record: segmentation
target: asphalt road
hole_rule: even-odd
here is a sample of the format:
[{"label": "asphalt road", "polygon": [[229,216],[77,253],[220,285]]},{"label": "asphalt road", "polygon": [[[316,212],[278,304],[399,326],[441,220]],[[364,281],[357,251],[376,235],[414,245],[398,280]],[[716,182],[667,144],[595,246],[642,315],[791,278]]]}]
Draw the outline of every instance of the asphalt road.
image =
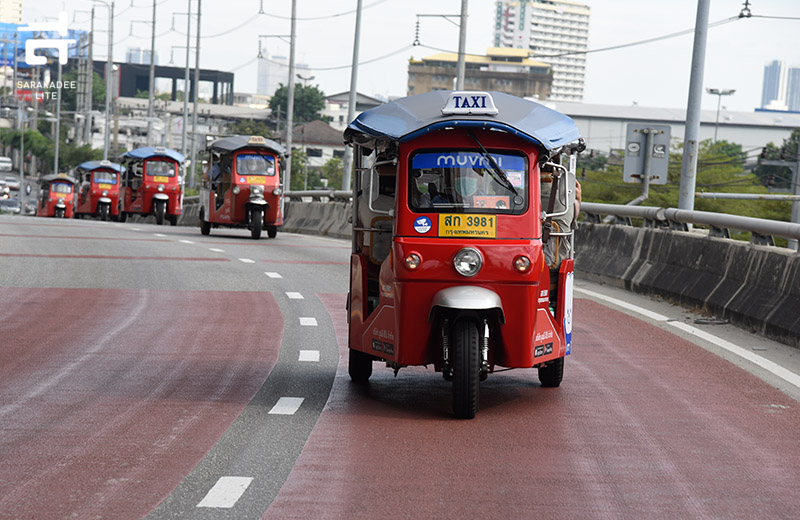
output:
[{"label": "asphalt road", "polygon": [[393,372],[377,364],[369,386],[352,385],[346,371],[345,319],[349,242],[281,233],[277,239],[252,241],[245,230],[215,230],[206,238],[193,228],[1,216],[0,221],[0,518],[665,518],[800,517],[800,445],[794,441],[800,425],[797,352],[726,326],[696,324],[694,315],[674,306],[578,281],[576,289],[575,351],[567,360],[563,385],[556,389],[541,389],[534,371],[515,370],[491,375],[481,386],[481,410],[474,421],[457,421],[450,416],[450,387],[438,374],[420,367]]}]

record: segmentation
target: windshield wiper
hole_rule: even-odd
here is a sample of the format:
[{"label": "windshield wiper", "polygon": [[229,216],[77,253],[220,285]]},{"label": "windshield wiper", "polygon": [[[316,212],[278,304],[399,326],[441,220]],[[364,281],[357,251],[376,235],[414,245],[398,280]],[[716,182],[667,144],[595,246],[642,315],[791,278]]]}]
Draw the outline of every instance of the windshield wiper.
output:
[{"label": "windshield wiper", "polygon": [[495,180],[504,187],[515,195],[519,194],[509,180],[507,174],[500,167],[478,139],[471,131],[468,131],[468,135],[473,139],[480,148],[484,156],[488,161],[491,167],[490,173]]}]

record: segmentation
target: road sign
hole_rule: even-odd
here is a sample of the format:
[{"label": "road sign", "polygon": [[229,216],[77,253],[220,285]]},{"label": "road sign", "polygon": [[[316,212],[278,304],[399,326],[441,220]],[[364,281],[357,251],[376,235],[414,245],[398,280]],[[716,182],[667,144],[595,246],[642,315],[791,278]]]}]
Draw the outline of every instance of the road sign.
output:
[{"label": "road sign", "polygon": [[624,182],[633,183],[642,183],[645,167],[649,167],[650,184],[666,184],[668,168],[670,136],[671,127],[667,125],[650,125],[639,123],[632,123],[627,126],[627,130],[623,176]]}]

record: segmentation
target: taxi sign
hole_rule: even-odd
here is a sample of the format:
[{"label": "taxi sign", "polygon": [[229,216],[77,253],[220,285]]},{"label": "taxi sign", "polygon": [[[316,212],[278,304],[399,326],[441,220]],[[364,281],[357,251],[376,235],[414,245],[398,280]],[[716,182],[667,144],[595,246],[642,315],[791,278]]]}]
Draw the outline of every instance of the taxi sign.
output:
[{"label": "taxi sign", "polygon": [[107,160],[102,160],[98,163],[102,166],[109,166],[112,164],[111,161]]},{"label": "taxi sign", "polygon": [[439,214],[439,237],[463,237],[486,238],[495,238],[497,226],[497,215],[489,215],[443,214]]},{"label": "taxi sign", "polygon": [[248,144],[255,145],[262,145],[266,144],[265,138],[261,136],[251,136],[248,141]]},{"label": "taxi sign", "polygon": [[154,153],[156,154],[165,155],[167,150],[165,147],[155,147],[154,149]]},{"label": "taxi sign", "polygon": [[456,114],[465,115],[494,115],[498,114],[498,110],[490,93],[481,91],[453,91],[448,97],[445,105],[442,109],[442,115],[452,115]]}]

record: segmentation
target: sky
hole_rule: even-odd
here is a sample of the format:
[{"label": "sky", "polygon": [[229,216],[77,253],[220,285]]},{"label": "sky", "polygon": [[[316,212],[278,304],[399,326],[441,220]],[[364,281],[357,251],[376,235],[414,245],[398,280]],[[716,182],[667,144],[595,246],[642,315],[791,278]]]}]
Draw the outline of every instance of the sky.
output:
[{"label": "sky", "polygon": [[[697,0],[584,0],[591,9],[589,44],[584,102],[609,105],[681,108],[687,105],[694,33],[614,50],[601,49],[691,30],[696,20]],[[709,28],[703,86],[737,91],[722,99],[723,110],[751,111],[760,105],[764,66],[775,58],[800,67],[800,0],[750,0],[751,18],[737,18],[745,0],[711,0],[709,23],[734,20]],[[407,95],[407,59],[431,56],[441,49],[457,52],[459,35],[457,20],[462,0],[362,0],[361,38],[357,84],[359,93],[387,98]],[[259,39],[264,53],[289,56],[291,0],[201,0],[200,67],[235,72],[235,92],[255,93]],[[297,0],[296,61],[310,66],[314,79],[310,81],[328,95],[350,90],[357,0]],[[105,59],[107,52],[107,3],[84,0],[24,0],[23,22],[45,21],[66,10],[71,29],[88,29],[91,6],[96,5],[96,59]],[[184,65],[188,0],[157,0],[156,45],[160,64]],[[123,62],[128,47],[149,48],[152,0],[119,0],[115,2],[114,33],[114,59]],[[493,42],[495,0],[469,0],[466,51],[483,55]],[[702,109],[717,110],[717,96],[703,93]],[[195,45],[195,24],[193,20],[191,47]],[[435,16],[417,17],[421,15],[454,15],[450,18]],[[197,0],[192,0],[192,12],[197,10]]]}]

